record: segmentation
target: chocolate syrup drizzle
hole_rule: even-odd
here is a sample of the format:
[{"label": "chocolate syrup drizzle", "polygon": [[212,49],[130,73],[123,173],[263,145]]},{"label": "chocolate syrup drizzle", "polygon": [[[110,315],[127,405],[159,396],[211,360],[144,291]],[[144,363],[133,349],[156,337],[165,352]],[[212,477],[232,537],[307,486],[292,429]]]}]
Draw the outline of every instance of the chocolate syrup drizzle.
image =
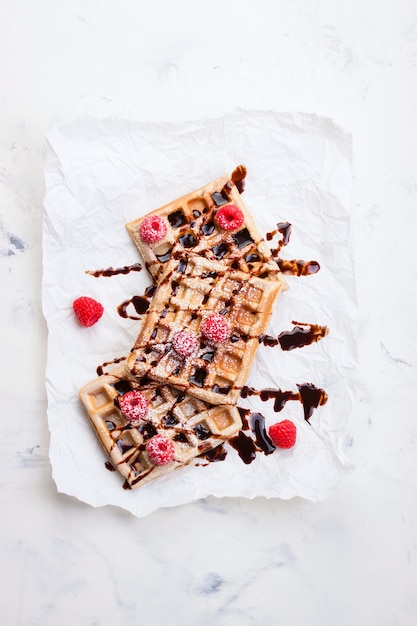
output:
[{"label": "chocolate syrup drizzle", "polygon": [[303,404],[304,418],[308,422],[315,409],[325,404],[328,399],[328,395],[324,390],[317,387],[311,383],[305,383],[301,384],[297,384],[298,392],[290,391],[284,391],[278,388],[267,388],[259,390],[248,386],[244,386],[241,391],[240,395],[243,399],[252,396],[257,396],[264,402],[270,400],[274,400],[273,409],[276,412],[280,412],[284,407],[288,401],[299,401]]},{"label": "chocolate syrup drizzle", "polygon": [[122,357],[117,357],[113,359],[110,361],[105,362],[98,366],[97,365],[96,372],[98,376],[100,376],[105,373],[104,372],[105,368],[109,366],[109,365],[113,365],[119,363],[123,361],[128,357],[125,356],[120,356]]},{"label": "chocolate syrup drizzle", "polygon": [[320,266],[318,262],[313,260],[309,261],[299,260],[295,259],[291,260],[285,260],[279,257],[282,248],[288,244],[290,240],[292,229],[292,225],[287,222],[279,222],[275,230],[266,233],[266,240],[271,241],[276,235],[280,234],[281,238],[276,247],[271,249],[272,255],[282,273],[287,275],[304,276],[315,274],[320,270]]},{"label": "chocolate syrup drizzle", "polygon": [[134,264],[117,268],[110,267],[105,269],[93,270],[85,270],[85,273],[95,277],[110,277],[121,274],[127,275],[131,272],[138,272],[142,270],[142,265],[139,263],[134,263]]},{"label": "chocolate syrup drizzle", "polygon": [[[264,416],[260,413],[238,407],[242,419],[243,429],[228,442],[237,452],[242,461],[246,464],[252,463],[255,459],[258,452],[267,455],[272,454],[276,448],[266,431]],[[257,390],[251,387],[242,387],[241,398],[257,395],[263,401],[274,400],[274,412],[280,412],[288,401],[300,401],[303,406],[304,418],[308,423],[315,409],[327,402],[328,397],[326,392],[310,383],[297,385],[298,392],[288,391],[283,391],[279,389],[267,389]]]},{"label": "chocolate syrup drizzle", "polygon": [[295,326],[291,331],[284,331],[279,334],[277,338],[267,334],[263,334],[259,336],[259,343],[260,343],[268,347],[273,347],[279,344],[283,351],[290,351],[296,348],[304,347],[313,343],[317,342],[328,335],[329,331],[328,326],[321,326],[317,324],[313,324],[291,321]]}]

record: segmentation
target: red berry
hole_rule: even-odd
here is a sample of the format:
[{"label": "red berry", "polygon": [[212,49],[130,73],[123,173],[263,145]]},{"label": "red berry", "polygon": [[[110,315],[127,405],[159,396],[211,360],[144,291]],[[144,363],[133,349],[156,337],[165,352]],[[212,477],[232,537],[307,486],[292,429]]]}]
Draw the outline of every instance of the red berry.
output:
[{"label": "red berry", "polygon": [[150,460],[154,465],[164,465],[170,462],[173,458],[175,453],[175,449],[172,441],[163,435],[157,434],[147,441],[146,449]]},{"label": "red berry", "polygon": [[185,330],[175,333],[173,340],[173,347],[176,352],[182,357],[186,357],[192,354],[196,349],[198,344],[198,340],[194,333]]},{"label": "red berry", "polygon": [[277,447],[284,448],[290,448],[294,446],[296,442],[296,436],[297,430],[295,424],[291,421],[286,419],[280,422],[276,423],[269,428],[269,435],[273,442]]},{"label": "red berry", "polygon": [[228,231],[236,230],[241,227],[244,221],[244,217],[243,213],[240,208],[234,205],[227,205],[218,210],[215,218],[218,224],[224,229]]},{"label": "red berry", "polygon": [[144,218],[140,226],[139,231],[140,237],[143,242],[148,243],[154,243],[164,238],[167,232],[167,225],[165,220],[161,217],[156,215],[154,216],[151,215]]},{"label": "red berry", "polygon": [[208,318],[202,323],[201,327],[201,331],[204,336],[211,341],[216,342],[222,342],[229,338],[230,334],[230,327],[224,316],[217,313],[215,313]]},{"label": "red berry", "polygon": [[82,296],[73,301],[73,310],[81,325],[85,327],[89,327],[93,325],[102,317],[104,310],[102,305],[98,302],[90,297]]},{"label": "red berry", "polygon": [[121,411],[128,421],[136,422],[144,418],[148,411],[148,403],[147,399],[143,393],[137,390],[133,390],[126,393],[118,399],[118,403]]}]

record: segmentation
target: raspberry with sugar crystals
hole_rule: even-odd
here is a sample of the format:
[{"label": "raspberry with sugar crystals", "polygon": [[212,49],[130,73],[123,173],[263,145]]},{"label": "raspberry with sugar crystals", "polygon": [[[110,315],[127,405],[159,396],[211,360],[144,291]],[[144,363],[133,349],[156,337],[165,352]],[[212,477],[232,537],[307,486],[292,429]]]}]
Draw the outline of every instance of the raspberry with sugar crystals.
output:
[{"label": "raspberry with sugar crystals", "polygon": [[225,319],[224,316],[217,313],[215,313],[208,318],[202,323],[201,327],[201,331],[204,336],[211,341],[216,342],[222,342],[226,340],[230,335],[230,328],[228,323]]},{"label": "raspberry with sugar crystals", "polygon": [[297,430],[295,424],[290,420],[287,419],[280,422],[276,423],[269,428],[269,435],[276,446],[282,448],[286,449],[290,448],[294,446],[296,442],[296,436]]},{"label": "raspberry with sugar crystals", "polygon": [[196,350],[198,343],[197,337],[191,332],[183,330],[176,333],[173,338],[173,347],[176,352],[182,357],[186,357],[190,355]]},{"label": "raspberry with sugar crystals", "polygon": [[146,447],[149,459],[153,464],[158,466],[167,464],[174,458],[175,450],[174,446],[171,440],[161,434],[157,434],[148,440]]},{"label": "raspberry with sugar crystals", "polygon": [[126,393],[117,400],[121,411],[128,421],[135,422],[139,421],[145,417],[148,411],[148,403],[147,399],[143,393],[137,390],[133,390]]},{"label": "raspberry with sugar crystals", "polygon": [[140,226],[139,231],[140,237],[143,242],[148,243],[154,243],[164,238],[167,232],[167,225],[165,220],[161,217],[156,215],[157,216],[148,216],[144,218]]},{"label": "raspberry with sugar crystals", "polygon": [[218,224],[224,229],[228,231],[232,231],[236,230],[241,227],[244,221],[244,217],[243,213],[240,208],[235,205],[227,205],[218,210],[215,218]]}]

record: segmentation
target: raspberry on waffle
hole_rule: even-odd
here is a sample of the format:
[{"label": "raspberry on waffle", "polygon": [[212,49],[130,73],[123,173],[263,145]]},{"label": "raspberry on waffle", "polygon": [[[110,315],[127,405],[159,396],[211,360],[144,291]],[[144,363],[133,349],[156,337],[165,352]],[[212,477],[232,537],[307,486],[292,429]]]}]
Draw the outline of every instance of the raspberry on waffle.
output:
[{"label": "raspberry on waffle", "polygon": [[[125,488],[135,488],[166,475],[173,470],[189,463],[196,457],[216,447],[236,434],[241,428],[242,424],[239,412],[236,407],[226,406],[214,406],[179,391],[165,384],[160,384],[147,379],[138,380],[129,375],[124,365],[117,365],[110,373],[101,375],[83,387],[79,392],[79,396],[87,411],[89,419],[104,450],[110,459],[113,466],[125,479]],[[145,395],[148,403],[148,410],[145,418],[134,426],[121,411],[119,399],[125,394],[137,390]],[[156,454],[149,444],[155,436],[167,443],[169,447],[174,449],[173,457],[163,458],[161,442]]]},{"label": "raspberry on waffle", "polygon": [[[127,361],[127,367],[134,376],[139,378],[145,376],[161,383],[165,382],[195,397],[213,404],[231,404],[235,403],[246,380],[259,343],[259,336],[266,331],[276,297],[286,285],[277,274],[275,280],[264,279],[229,267],[222,262],[210,260],[203,256],[183,253],[177,259],[175,253],[168,264],[145,316],[135,344]],[[179,332],[191,333],[197,342],[196,348],[185,357],[175,350],[175,338]]]},{"label": "raspberry on waffle", "polygon": [[[166,205],[126,224],[127,230],[141,253],[147,267],[154,280],[158,282],[171,255],[184,251],[202,255],[211,260],[221,260],[234,269],[275,280],[280,271],[243,200],[240,194],[246,174],[246,166],[240,165],[229,175],[224,175],[213,182]],[[152,231],[152,218],[159,219]]]}]

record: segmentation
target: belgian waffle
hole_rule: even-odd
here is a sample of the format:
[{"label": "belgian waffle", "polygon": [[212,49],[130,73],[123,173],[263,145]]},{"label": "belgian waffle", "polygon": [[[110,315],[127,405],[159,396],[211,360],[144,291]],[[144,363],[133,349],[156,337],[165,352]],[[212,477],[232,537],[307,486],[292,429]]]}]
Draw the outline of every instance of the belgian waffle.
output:
[{"label": "belgian waffle", "polygon": [[[266,330],[275,300],[285,284],[278,275],[274,281],[261,278],[227,267],[221,262],[213,261],[201,256],[183,253],[178,259],[174,257],[170,260],[145,317],[135,344],[127,361],[127,367],[135,377],[147,376],[161,383],[165,382],[211,404],[234,404],[238,398],[241,388],[247,379],[252,361],[259,343],[259,336]],[[221,343],[210,342],[201,333],[201,324],[214,313],[222,314],[230,327],[230,337]],[[191,331],[198,338],[198,347],[192,355],[185,358],[179,356],[173,348],[173,337],[181,330]]]},{"label": "belgian waffle", "polygon": [[[125,366],[119,365],[108,374],[103,374],[83,387],[78,394],[86,409],[91,423],[95,430],[101,444],[111,461],[113,467],[119,471],[125,479],[125,488],[135,488],[162,476],[181,466],[187,464],[199,455],[214,448],[237,433],[242,425],[240,416],[236,407],[226,406],[214,406],[183,393],[167,385],[161,385],[148,379],[136,380],[127,373]],[[117,397],[133,389],[139,389],[148,399],[148,412],[145,422],[134,428],[126,419],[118,407]],[[153,465],[146,452],[146,441],[156,434],[163,434],[171,440],[175,449],[174,459],[165,465]]]},{"label": "belgian waffle", "polygon": [[[259,276],[275,279],[280,270],[272,257],[270,249],[262,237],[250,213],[243,202],[239,189],[242,190],[246,171],[245,166],[240,165],[229,175],[224,175],[213,182],[166,205],[126,224],[127,230],[138,248],[153,279],[158,282],[171,255],[180,251],[192,252],[213,260],[221,260],[233,268]],[[224,231],[214,220],[218,208],[228,204],[236,205],[244,215],[243,225],[235,232]],[[154,243],[146,243],[140,238],[139,230],[143,220],[150,216],[161,216],[167,225],[166,236]]]}]

